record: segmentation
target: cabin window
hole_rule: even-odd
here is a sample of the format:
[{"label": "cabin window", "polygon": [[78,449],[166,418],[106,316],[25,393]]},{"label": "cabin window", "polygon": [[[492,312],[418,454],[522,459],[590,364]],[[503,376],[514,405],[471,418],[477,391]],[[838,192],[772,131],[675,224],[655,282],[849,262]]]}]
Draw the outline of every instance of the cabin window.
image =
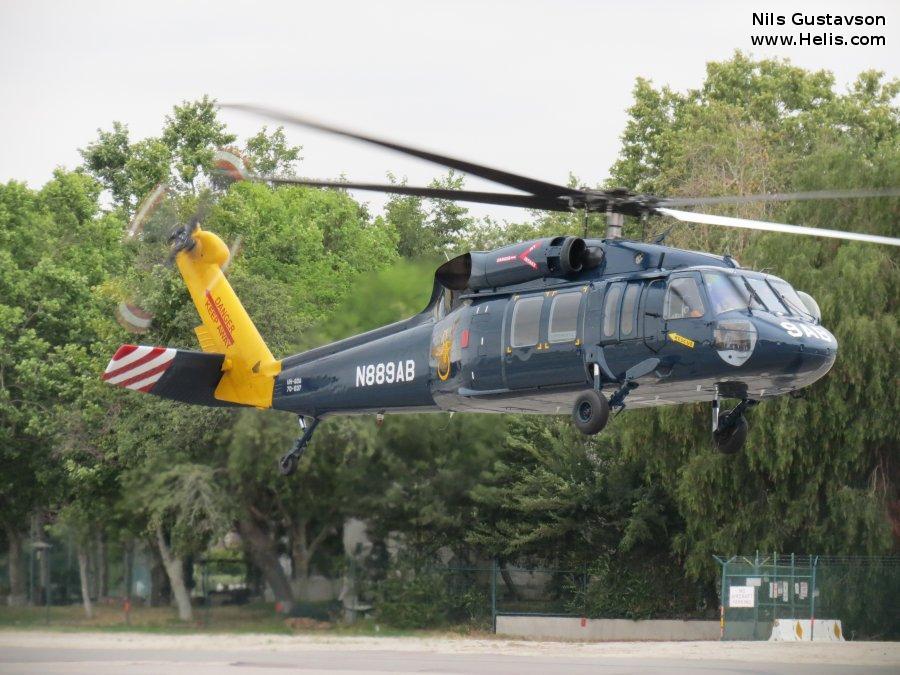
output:
[{"label": "cabin window", "polygon": [[580,292],[557,294],[551,303],[549,326],[549,342],[554,343],[574,341],[576,338],[578,314],[582,296]]},{"label": "cabin window", "polygon": [[618,321],[618,313],[624,284],[619,283],[611,286],[606,294],[603,315],[603,336],[609,338],[615,335],[616,328]]},{"label": "cabin window", "polygon": [[696,280],[691,277],[682,277],[671,280],[666,294],[664,306],[664,320],[702,317],[705,313],[705,309]]},{"label": "cabin window", "polygon": [[536,345],[539,339],[540,329],[540,319],[543,302],[543,297],[522,298],[516,302],[513,310],[510,346],[515,347],[527,347]]},{"label": "cabin window", "polygon": [[628,285],[624,296],[621,313],[620,328],[620,337],[630,335],[634,332],[635,326],[635,316],[641,285],[635,283]]}]

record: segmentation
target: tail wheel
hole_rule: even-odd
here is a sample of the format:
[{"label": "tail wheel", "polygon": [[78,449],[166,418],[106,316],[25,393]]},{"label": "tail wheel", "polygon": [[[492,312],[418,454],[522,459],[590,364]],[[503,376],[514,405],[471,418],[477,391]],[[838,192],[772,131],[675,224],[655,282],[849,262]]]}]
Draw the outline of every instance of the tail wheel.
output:
[{"label": "tail wheel", "polygon": [[729,428],[721,428],[722,424],[729,413],[724,411],[719,418],[719,429],[713,433],[713,442],[716,449],[723,454],[734,454],[743,448],[748,434],[748,422],[742,414]]},{"label": "tail wheel", "polygon": [[298,456],[292,453],[289,453],[280,459],[279,464],[279,468],[282,475],[287,476],[294,474],[296,472],[298,464]]},{"label": "tail wheel", "polygon": [[573,410],[573,420],[577,429],[586,435],[593,435],[599,432],[606,426],[609,416],[609,405],[606,399],[596,390],[591,389],[580,394],[576,400]]}]

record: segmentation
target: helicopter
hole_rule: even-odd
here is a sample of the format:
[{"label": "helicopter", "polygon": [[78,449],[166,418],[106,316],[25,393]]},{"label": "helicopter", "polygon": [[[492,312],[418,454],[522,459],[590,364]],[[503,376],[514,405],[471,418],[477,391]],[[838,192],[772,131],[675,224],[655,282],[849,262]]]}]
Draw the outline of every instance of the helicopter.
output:
[{"label": "helicopter", "polygon": [[[603,431],[613,411],[700,402],[711,403],[711,435],[714,448],[727,455],[740,451],[748,434],[747,410],[767,399],[796,393],[825,376],[835,362],[839,343],[824,325],[816,300],[775,275],[743,268],[730,256],[666,247],[661,236],[651,243],[621,238],[624,216],[666,215],[678,221],[834,238],[897,246],[897,238],[682,211],[677,207],[747,202],[899,196],[900,189],[846,190],[704,198],[664,198],[621,190],[578,189],[538,180],[348,130],[276,110],[241,104],[222,106],[361,141],[429,161],[518,190],[521,194],[249,175],[244,178],[273,184],[370,191],[561,212],[606,213],[608,228],[604,239],[563,234],[455,256],[436,269],[429,304],[413,317],[278,360],[273,356],[223,273],[231,252],[218,236],[201,228],[197,216],[175,229],[169,239],[171,253],[202,321],[195,330],[201,351],[125,344],[116,351],[101,377],[110,384],[190,404],[271,408],[297,415],[301,434],[279,463],[282,474],[293,474],[319,423],[328,416],[401,413],[448,412],[570,414],[577,429],[588,436]],[[739,400],[731,410],[720,410],[721,399]]]}]

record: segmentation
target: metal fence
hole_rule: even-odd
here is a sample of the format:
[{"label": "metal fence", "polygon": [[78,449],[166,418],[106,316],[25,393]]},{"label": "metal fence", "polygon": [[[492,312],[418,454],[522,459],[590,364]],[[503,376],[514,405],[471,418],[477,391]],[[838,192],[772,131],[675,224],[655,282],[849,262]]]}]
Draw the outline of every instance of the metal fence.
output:
[{"label": "metal fence", "polygon": [[836,556],[756,553],[715,558],[721,567],[720,608],[722,640],[769,639],[776,619],[810,620],[810,630],[815,635],[815,622],[827,619],[841,621],[844,635],[850,639],[896,639],[900,637],[900,556]]},{"label": "metal fence", "polygon": [[[625,575],[617,568],[614,574],[597,565],[574,568],[544,568],[493,562],[471,566],[435,566],[431,561],[392,561],[380,569],[348,565],[330,579],[336,592],[324,598],[295,602],[292,615],[305,618],[300,627],[318,626],[364,616],[381,625],[407,629],[462,625],[490,631],[500,615],[513,615],[594,618],[714,618],[714,600],[707,585],[700,583],[702,603],[657,601],[665,595],[666,580],[647,578],[645,574]],[[777,619],[804,619],[814,623],[826,619],[840,620],[847,639],[900,639],[900,556],[848,557],[756,553],[752,555],[716,557],[722,575],[717,582],[722,639],[768,639]],[[260,573],[239,551],[227,556],[193,560],[186,570],[194,602],[195,625],[226,627],[258,622],[262,630],[288,629],[264,599],[265,584]],[[54,540],[50,549],[27,545],[23,553],[26,593],[30,607],[0,616],[4,622],[78,623],[80,594],[77,559],[67,540]],[[130,623],[128,606],[141,614],[135,619],[162,626],[175,619],[165,597],[154,600],[153,590],[166,579],[151,579],[145,564],[133,568],[130,593],[125,587],[121,548],[109,546],[108,596],[100,598],[100,621]],[[9,592],[5,556],[0,556],[0,595]]]},{"label": "metal fence", "polygon": [[[694,604],[694,611],[685,611],[679,603],[656,603],[650,608],[642,599],[654,594],[652,581],[598,573],[590,565],[574,568],[551,568],[520,566],[492,561],[489,566],[437,567],[426,564],[404,566],[360,584],[361,598],[374,609],[374,615],[386,623],[406,628],[461,624],[487,629],[496,629],[497,616],[527,616],[593,618],[701,618],[712,619],[713,615]],[[615,588],[610,587],[612,577]]]},{"label": "metal fence", "polygon": [[388,624],[404,628],[465,624],[486,629],[496,627],[496,618],[500,615],[567,616],[584,616],[589,578],[586,570],[531,568],[502,565],[493,560],[489,566],[451,566],[413,565],[391,570],[386,575],[362,580],[359,585],[360,595],[366,604],[376,610],[377,616]]},{"label": "metal fence", "polygon": [[[82,612],[82,593],[76,549],[72,541],[65,537],[47,537],[45,541],[24,541],[21,553],[24,606],[5,608],[12,590],[9,575],[9,551],[0,551],[0,623],[7,625],[75,625],[84,620]],[[145,547],[127,553],[119,543],[108,543],[106,547],[107,560],[104,564],[94,558],[89,559],[88,586],[97,625],[130,624],[132,613],[152,607],[158,610],[151,620],[161,625],[168,620],[171,599],[164,571],[160,567],[155,579],[151,579],[150,558]],[[251,567],[242,556],[225,558],[195,559],[185,566],[185,580],[192,598],[196,623],[208,626],[217,614],[234,619],[235,609],[248,604],[252,597],[259,595],[256,588],[248,588]],[[130,565],[129,573],[125,571],[125,564]]]},{"label": "metal fence", "polygon": [[501,615],[538,616],[587,616],[589,612],[587,606],[591,577],[586,568],[578,569],[567,569],[524,567],[500,564],[493,560],[489,567],[456,568],[430,568],[446,578],[452,596],[466,598],[467,616],[458,616],[474,623],[483,623],[489,617],[492,630],[496,628],[496,618]]}]

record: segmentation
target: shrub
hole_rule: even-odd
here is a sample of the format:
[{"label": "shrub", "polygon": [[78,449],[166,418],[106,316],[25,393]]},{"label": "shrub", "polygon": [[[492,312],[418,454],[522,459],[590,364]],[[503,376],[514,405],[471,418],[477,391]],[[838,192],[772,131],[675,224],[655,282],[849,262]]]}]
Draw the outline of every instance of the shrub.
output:
[{"label": "shrub", "polygon": [[449,623],[448,609],[451,603],[444,575],[433,571],[396,570],[375,587],[376,616],[386,623],[397,628],[432,628]]}]

